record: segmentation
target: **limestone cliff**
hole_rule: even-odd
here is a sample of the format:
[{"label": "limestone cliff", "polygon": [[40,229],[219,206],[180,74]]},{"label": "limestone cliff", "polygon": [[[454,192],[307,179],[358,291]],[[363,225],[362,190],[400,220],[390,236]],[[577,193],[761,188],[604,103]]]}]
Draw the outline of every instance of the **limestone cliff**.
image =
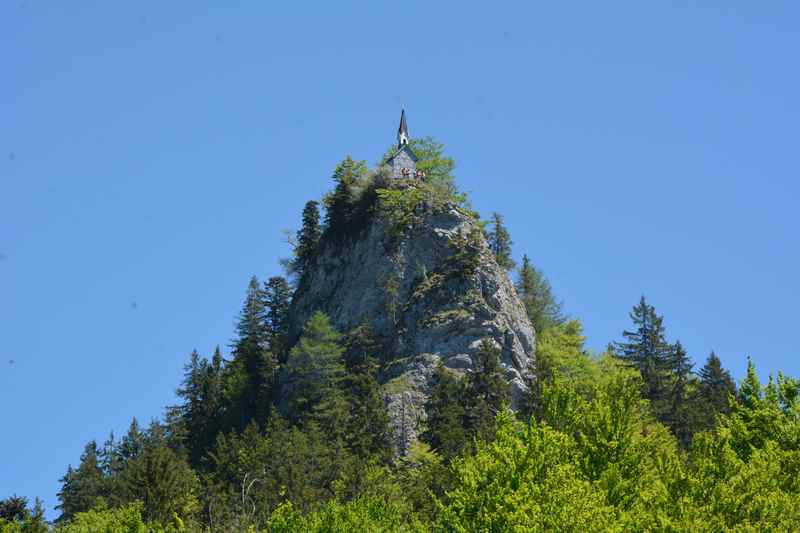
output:
[{"label": "limestone cliff", "polygon": [[294,297],[291,311],[293,334],[297,335],[312,313],[319,310],[325,312],[340,331],[347,332],[365,322],[369,323],[384,343],[383,366],[379,375],[396,435],[398,451],[403,454],[417,437],[424,414],[423,405],[430,387],[432,374],[439,361],[461,375],[470,370],[476,350],[483,339],[491,339],[502,351],[501,361],[515,399],[525,388],[523,377],[534,349],[534,332],[513,286],[504,270],[497,265],[473,216],[452,202],[433,202],[412,183],[394,185],[392,194],[402,195],[408,212],[404,215],[379,206],[366,225],[350,237],[322,246],[314,265],[306,272]]}]

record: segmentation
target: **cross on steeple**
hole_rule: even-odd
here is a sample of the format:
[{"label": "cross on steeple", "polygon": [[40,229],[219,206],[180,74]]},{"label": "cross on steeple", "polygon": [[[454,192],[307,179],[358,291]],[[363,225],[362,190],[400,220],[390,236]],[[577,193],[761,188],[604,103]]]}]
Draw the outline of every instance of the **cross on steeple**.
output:
[{"label": "cross on steeple", "polygon": [[398,144],[398,148],[408,144],[409,138],[404,109],[402,109],[401,114],[400,123],[397,135]]}]

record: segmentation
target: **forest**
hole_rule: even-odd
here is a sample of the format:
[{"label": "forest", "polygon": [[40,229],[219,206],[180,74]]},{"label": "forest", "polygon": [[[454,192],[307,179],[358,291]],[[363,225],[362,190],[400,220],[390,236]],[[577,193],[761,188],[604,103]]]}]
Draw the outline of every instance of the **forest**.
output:
[{"label": "forest", "polygon": [[[125,435],[112,434],[87,443],[75,466],[69,466],[60,480],[58,520],[47,523],[41,501],[0,494],[0,533],[108,533],[394,531],[796,531],[800,525],[800,380],[780,374],[762,382],[751,359],[745,377],[736,384],[716,354],[691,354],[668,334],[668,321],[645,296],[631,305],[629,326],[600,353],[587,349],[580,319],[567,314],[544,273],[523,253],[518,265],[510,233],[498,212],[483,221],[452,181],[453,162],[435,140],[412,139],[427,181],[412,188],[388,187],[366,163],[347,157],[334,169],[332,192],[304,205],[300,229],[292,236],[293,256],[283,261],[286,275],[248,281],[228,356],[219,346],[189,353],[175,404],[146,425],[133,418]],[[289,317],[293,294],[303,286],[320,250],[347,242],[379,217],[395,221],[398,233],[412,223],[419,203],[457,206],[477,219],[494,261],[508,273],[537,336],[525,396],[513,403],[496,346],[483,342],[471,370],[461,377],[440,364],[431,381],[421,438],[405,453],[398,453],[384,398],[387,385],[380,370],[386,362],[384,343],[367,324],[340,332],[325,313],[315,312],[294,336]]]}]

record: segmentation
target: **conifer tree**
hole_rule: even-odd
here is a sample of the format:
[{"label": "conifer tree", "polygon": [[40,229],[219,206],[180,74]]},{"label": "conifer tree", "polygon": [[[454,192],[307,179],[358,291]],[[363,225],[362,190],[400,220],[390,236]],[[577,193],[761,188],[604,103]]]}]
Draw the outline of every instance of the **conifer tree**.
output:
[{"label": "conifer tree", "polygon": [[257,279],[254,275],[250,281],[242,311],[237,326],[237,338],[233,345],[233,360],[231,372],[231,379],[236,382],[239,389],[234,394],[231,421],[242,430],[249,421],[257,417],[263,420],[273,393],[274,379],[277,372],[277,357],[268,349],[269,339],[263,292]]},{"label": "conifer tree", "polygon": [[289,405],[289,416],[297,422],[308,418],[329,419],[329,414],[333,416],[332,409],[337,411],[343,406],[343,394],[341,390],[341,381],[344,376],[342,337],[332,326],[329,319],[324,313],[316,312],[308,321],[298,342],[292,349],[287,362],[288,378],[289,382],[286,390],[290,390]]},{"label": "conifer tree", "polygon": [[504,223],[503,217],[499,213],[494,212],[490,221],[492,228],[488,235],[488,243],[498,265],[507,270],[511,270],[515,268],[515,263],[512,258],[512,241],[509,233]]},{"label": "conifer tree", "polygon": [[107,489],[106,480],[100,465],[98,447],[96,441],[90,441],[85,447],[80,459],[80,466],[75,470],[70,466],[65,476],[60,479],[62,486],[58,494],[60,504],[55,508],[61,510],[59,521],[67,520],[73,517],[76,513],[88,511],[98,505],[103,506],[107,504]]},{"label": "conifer tree", "polygon": [[126,435],[122,438],[117,450],[120,460],[123,466],[128,462],[139,456],[143,451],[146,439],[145,435],[140,429],[137,419],[133,417]]},{"label": "conifer tree", "polygon": [[0,518],[9,522],[24,521],[28,519],[30,515],[28,508],[28,502],[27,498],[21,496],[13,495],[12,496],[3,500],[0,500]]},{"label": "conifer tree", "polygon": [[627,340],[614,343],[614,349],[617,357],[640,371],[644,384],[643,396],[650,400],[657,417],[663,421],[668,407],[668,398],[672,367],[673,347],[665,340],[665,330],[663,324],[663,317],[658,315],[653,307],[647,303],[643,295],[638,303],[629,315],[635,326],[635,331],[623,331],[623,337]]},{"label": "conifer tree", "polygon": [[371,328],[365,324],[352,331],[348,336],[345,354],[345,363],[347,370],[347,376],[344,381],[344,387],[347,392],[349,405],[347,429],[348,447],[355,456],[364,459],[375,459],[381,462],[387,462],[391,459],[393,439],[386,408],[376,376],[378,366],[377,362],[378,344]]},{"label": "conifer tree", "polygon": [[153,521],[163,524],[170,523],[174,514],[184,520],[196,510],[197,502],[198,480],[186,461],[165,445],[158,443],[147,446],[135,460],[131,461],[121,475],[120,488],[122,499],[127,502],[141,501],[143,505],[143,515],[146,521]]},{"label": "conifer tree", "polygon": [[698,429],[704,430],[713,429],[716,417],[721,414],[726,414],[730,412],[729,404],[730,398],[736,396],[736,385],[729,372],[722,367],[719,357],[712,350],[704,365],[699,372],[700,381],[696,393],[694,401],[694,410],[697,419]]},{"label": "conifer tree", "polygon": [[326,231],[335,236],[342,235],[348,231],[350,223],[353,219],[356,207],[354,192],[357,184],[367,172],[366,162],[362,161],[354,161],[351,156],[347,156],[337,167],[334,172],[333,179],[336,184],[334,191],[325,197],[326,219]]},{"label": "conifer tree", "polygon": [[494,433],[496,417],[508,400],[508,385],[505,379],[500,363],[500,351],[491,341],[484,339],[476,355],[473,371],[467,377],[464,395],[465,406],[464,425],[467,434],[485,441],[492,440]]},{"label": "conifer tree", "polygon": [[291,290],[288,282],[283,276],[276,276],[271,278],[266,282],[263,290],[267,336],[270,351],[275,354],[281,364],[286,361],[289,324],[288,314],[291,301]]},{"label": "conifer tree", "polygon": [[668,398],[668,404],[665,416],[665,421],[682,446],[687,447],[690,443],[694,428],[693,419],[690,402],[690,382],[692,375],[692,364],[688,355],[681,343],[677,341],[673,347],[670,359],[671,388]]},{"label": "conifer tree", "polygon": [[533,266],[527,255],[524,255],[522,265],[519,270],[516,286],[517,292],[525,307],[529,318],[537,334],[543,333],[545,329],[554,325],[565,323],[561,303],[556,300],[549,282],[542,272]]},{"label": "conifer tree", "polygon": [[462,401],[462,385],[440,362],[433,376],[433,386],[425,407],[427,417],[426,428],[420,436],[432,449],[448,460],[458,455],[465,445],[466,437],[463,425],[465,410]]},{"label": "conifer tree", "polygon": [[301,228],[297,233],[297,240],[294,252],[295,258],[291,263],[290,270],[296,275],[301,278],[303,274],[313,262],[321,236],[319,203],[313,200],[307,202],[304,207],[302,214],[302,223]]}]

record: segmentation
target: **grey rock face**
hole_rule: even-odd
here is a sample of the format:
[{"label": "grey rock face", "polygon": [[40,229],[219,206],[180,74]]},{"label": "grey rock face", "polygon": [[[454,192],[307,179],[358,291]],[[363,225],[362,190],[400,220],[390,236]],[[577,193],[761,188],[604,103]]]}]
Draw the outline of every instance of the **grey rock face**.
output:
[{"label": "grey rock face", "polygon": [[482,340],[489,339],[501,350],[501,360],[515,400],[525,391],[524,375],[534,350],[535,334],[513,286],[504,270],[497,265],[475,221],[456,206],[434,209],[426,204],[419,208],[412,224],[400,228],[379,215],[359,235],[340,244],[326,246],[305,277],[294,298],[291,311],[293,335],[298,335],[303,325],[316,310],[325,312],[340,331],[346,332],[366,322],[384,342],[386,353],[381,354],[386,362],[379,375],[397,440],[397,451],[404,454],[418,436],[433,373],[440,360],[449,370],[462,375],[472,369],[474,356]]}]

